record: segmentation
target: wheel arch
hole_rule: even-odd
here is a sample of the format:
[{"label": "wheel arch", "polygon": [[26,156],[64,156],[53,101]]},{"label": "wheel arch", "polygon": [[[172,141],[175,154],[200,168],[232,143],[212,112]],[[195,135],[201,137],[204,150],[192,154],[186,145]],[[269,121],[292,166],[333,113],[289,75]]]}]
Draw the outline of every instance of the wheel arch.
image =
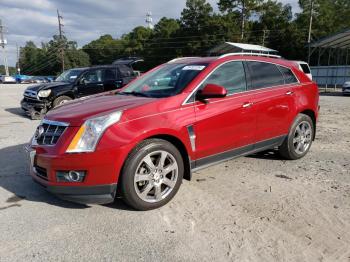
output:
[{"label": "wheel arch", "polygon": [[150,139],[155,138],[164,140],[174,145],[179,151],[180,152],[184,162],[184,174],[183,178],[189,181],[190,181],[192,176],[191,167],[191,162],[190,157],[187,150],[185,145],[180,139],[175,136],[167,134],[157,134],[159,135],[154,135],[146,138],[146,139]]},{"label": "wheel arch", "polygon": [[316,115],[314,111],[310,109],[306,109],[302,111],[301,110],[300,114],[304,114],[308,116],[312,119],[314,128],[314,133],[313,140],[315,140],[316,134],[316,127],[317,123],[316,119]]},{"label": "wheel arch", "polygon": [[58,93],[57,93],[55,98],[53,100],[57,99],[58,97],[65,96],[69,97],[74,100],[75,98],[74,94],[72,93],[74,92],[60,92]]},{"label": "wheel arch", "polygon": [[[191,167],[191,160],[190,155],[186,147],[184,142],[179,138],[171,134],[162,133],[158,134],[150,134],[143,136],[137,140],[129,150],[129,151],[123,159],[123,164],[120,170],[122,173],[123,167],[128,156],[136,146],[146,140],[155,138],[164,140],[170,143],[176,147],[179,151],[183,159],[184,163],[184,174],[183,178],[190,181],[192,176]],[[119,176],[118,180],[121,176],[120,172]]]}]

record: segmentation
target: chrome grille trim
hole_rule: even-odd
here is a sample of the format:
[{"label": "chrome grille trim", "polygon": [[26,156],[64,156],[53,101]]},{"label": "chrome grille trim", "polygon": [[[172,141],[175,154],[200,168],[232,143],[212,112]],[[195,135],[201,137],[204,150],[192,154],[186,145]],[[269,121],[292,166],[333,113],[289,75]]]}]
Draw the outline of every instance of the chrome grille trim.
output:
[{"label": "chrome grille trim", "polygon": [[[34,135],[35,144],[39,145],[52,146],[56,145],[59,139],[63,134],[69,125],[68,123],[55,121],[44,119],[38,127],[35,136]],[[40,129],[41,133],[42,134],[38,134]]]}]

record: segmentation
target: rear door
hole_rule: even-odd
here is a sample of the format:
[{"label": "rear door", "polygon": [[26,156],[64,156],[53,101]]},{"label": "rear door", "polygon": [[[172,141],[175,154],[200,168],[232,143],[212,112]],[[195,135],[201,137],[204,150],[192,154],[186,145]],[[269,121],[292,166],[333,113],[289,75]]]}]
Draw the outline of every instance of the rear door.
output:
[{"label": "rear door", "polygon": [[103,69],[90,69],[90,70],[84,73],[81,78],[78,85],[78,93],[79,97],[81,97],[95,94],[100,93],[104,91],[103,74]]},{"label": "rear door", "polygon": [[251,81],[250,88],[248,89],[252,90],[254,107],[257,109],[257,120],[255,142],[264,144],[272,143],[288,133],[291,122],[294,117],[294,109],[295,107],[293,93],[293,85],[296,83],[287,83],[283,72],[281,72],[284,68],[271,63],[256,61],[247,61],[246,63],[249,73]]},{"label": "rear door", "polygon": [[246,92],[247,87],[244,67],[242,61],[233,61],[224,64],[214,70],[204,82],[199,89],[203,88],[207,84],[216,84],[225,87],[228,92],[228,96],[224,98],[208,99],[207,103],[197,101],[195,104],[196,121],[194,125],[194,131],[196,138],[196,159],[197,157],[196,165],[204,165],[210,162],[218,161],[244,152],[233,149],[240,149],[248,152],[251,149],[255,131],[255,109],[249,105],[252,98],[250,94]]},{"label": "rear door", "polygon": [[108,68],[104,69],[104,75],[103,79],[104,87],[104,91],[109,91],[117,89],[121,87],[118,81],[117,76],[117,72],[116,67],[112,68]]},{"label": "rear door", "polygon": [[133,70],[133,69],[128,66],[124,65],[118,65],[119,79],[120,82],[121,80],[121,86],[125,86],[126,85],[134,79],[135,77]]}]

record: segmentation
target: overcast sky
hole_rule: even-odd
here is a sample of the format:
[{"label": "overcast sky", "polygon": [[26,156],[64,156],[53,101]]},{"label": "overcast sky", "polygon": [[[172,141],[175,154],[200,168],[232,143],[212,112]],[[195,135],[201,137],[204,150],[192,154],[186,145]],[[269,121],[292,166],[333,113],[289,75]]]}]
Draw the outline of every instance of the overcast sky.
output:
[{"label": "overcast sky", "polygon": [[[16,59],[16,42],[19,46],[23,46],[25,42],[31,40],[38,44],[42,41],[48,41],[53,35],[58,33],[57,18],[56,10],[59,9],[63,17],[64,29],[66,36],[71,40],[77,41],[80,47],[103,34],[110,34],[114,37],[118,37],[139,25],[145,25],[145,15],[147,11],[151,11],[153,15],[154,24],[163,16],[175,18],[179,17],[181,12],[185,5],[186,0],[1,0],[0,9],[0,18],[5,27],[8,44],[7,48],[9,64],[14,66]],[[298,10],[298,0],[282,0],[282,2],[292,4],[294,12]],[[208,0],[216,10],[216,4],[219,0]],[[0,52],[0,64],[3,64],[3,58]]]}]

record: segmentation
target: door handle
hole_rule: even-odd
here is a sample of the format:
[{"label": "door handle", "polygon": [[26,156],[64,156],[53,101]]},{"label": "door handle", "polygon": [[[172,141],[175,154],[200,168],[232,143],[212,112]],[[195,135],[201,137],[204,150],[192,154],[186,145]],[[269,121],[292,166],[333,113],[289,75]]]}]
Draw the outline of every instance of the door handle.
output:
[{"label": "door handle", "polygon": [[248,108],[252,106],[254,104],[251,102],[247,102],[243,104],[242,107],[244,108]]},{"label": "door handle", "polygon": [[293,91],[290,91],[286,92],[286,95],[293,95],[295,93]]},{"label": "door handle", "polygon": [[101,83],[99,84],[96,85],[98,86],[103,86],[103,84]]}]

